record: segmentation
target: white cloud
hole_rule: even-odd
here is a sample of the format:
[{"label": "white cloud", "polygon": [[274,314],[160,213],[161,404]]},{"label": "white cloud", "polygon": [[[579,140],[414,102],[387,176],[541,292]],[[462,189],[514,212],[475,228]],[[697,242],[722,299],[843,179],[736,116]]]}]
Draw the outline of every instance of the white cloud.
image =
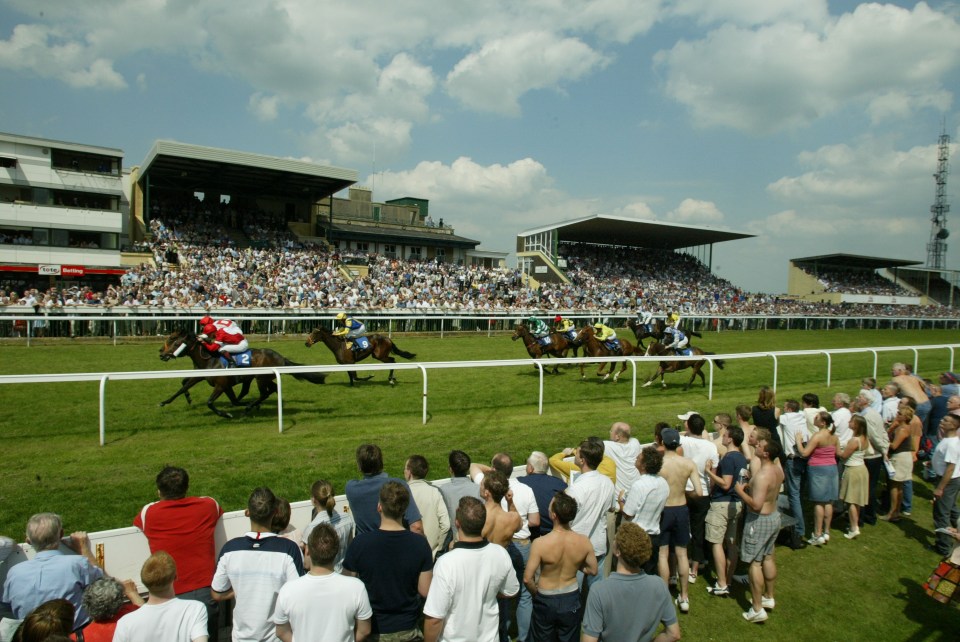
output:
[{"label": "white cloud", "polygon": [[522,33],[489,41],[477,52],[465,56],[448,75],[446,81],[447,91],[465,105],[474,109],[516,117],[520,113],[519,98],[529,90],[550,88],[558,89],[563,81],[576,80],[590,72],[607,64],[610,60],[576,38],[562,38],[550,33],[537,31]]},{"label": "white cloud", "polygon": [[30,71],[41,77],[57,79],[73,87],[83,89],[121,89],[127,86],[122,76],[114,70],[111,61],[97,56],[89,49],[69,38],[67,30],[40,25],[21,25],[15,26],[9,40],[0,40],[0,66],[22,72]]},{"label": "white cloud", "polygon": [[713,202],[687,198],[682,201],[675,209],[667,213],[666,218],[669,221],[680,223],[702,224],[707,223],[718,223],[723,221],[724,217],[722,213]]},{"label": "white cloud", "polygon": [[448,165],[438,161],[423,161],[410,171],[386,172],[378,175],[377,183],[385,192],[409,192],[428,199],[481,198],[488,203],[528,202],[543,190],[549,188],[552,182],[544,166],[531,158],[521,159],[506,165],[496,164],[483,166],[466,157],[460,157]]},{"label": "white cloud", "polygon": [[666,72],[665,90],[670,96],[688,108],[698,126],[727,126],[757,134],[806,125],[849,104],[868,106],[875,120],[912,114],[918,107],[946,108],[953,95],[941,86],[945,76],[960,64],[960,23],[920,2],[911,10],[889,5],[861,4],[852,12],[831,19],[820,29],[798,21],[779,22],[750,29],[727,24],[719,27],[700,40],[678,42],[672,49],[658,52],[655,64]]},{"label": "white cloud", "polygon": [[278,116],[279,100],[278,96],[268,96],[258,92],[250,97],[248,107],[258,120],[266,122],[275,120]]},{"label": "white cloud", "polygon": [[610,214],[614,216],[624,216],[647,220],[652,220],[657,218],[655,213],[647,203],[642,201],[637,201],[627,204],[622,207],[614,209]]}]

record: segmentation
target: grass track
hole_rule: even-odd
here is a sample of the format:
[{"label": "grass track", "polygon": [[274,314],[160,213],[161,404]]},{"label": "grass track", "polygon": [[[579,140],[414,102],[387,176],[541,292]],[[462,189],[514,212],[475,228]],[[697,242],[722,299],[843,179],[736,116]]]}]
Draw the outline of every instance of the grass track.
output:
[{"label": "grass track", "polygon": [[[191,493],[215,496],[229,511],[243,506],[251,488],[264,483],[291,499],[304,499],[313,480],[327,477],[341,493],[346,480],[355,477],[354,449],[367,440],[383,446],[388,472],[399,474],[407,454],[423,453],[435,467],[432,477],[444,476],[446,452],[460,447],[482,462],[501,449],[513,453],[518,460],[534,449],[552,452],[591,434],[605,435],[615,419],[629,422],[641,440],[649,439],[654,423],[691,409],[708,415],[755,402],[758,386],[772,382],[772,359],[732,361],[715,376],[713,401],[698,387],[683,393],[684,374],[668,375],[669,389],[640,389],[637,408],[629,406],[630,383],[599,383],[590,373],[583,383],[573,367],[546,381],[544,415],[537,415],[537,377],[532,367],[434,371],[430,374],[429,423],[421,426],[421,384],[418,372],[399,372],[400,385],[389,389],[384,374],[351,389],[342,374],[332,375],[324,387],[284,378],[284,434],[278,434],[274,400],[255,415],[230,421],[216,417],[203,405],[210,388],[197,387],[193,406],[179,400],[161,410],[156,403],[176,390],[175,380],[109,382],[107,401],[107,447],[97,446],[97,384],[0,385],[0,405],[3,409],[4,473],[0,480],[0,532],[19,536],[29,515],[45,509],[62,513],[67,529],[99,530],[127,525],[142,505],[156,497],[152,479],[164,463],[176,463],[191,471]],[[732,599],[708,598],[702,580],[691,587],[692,615],[680,618],[687,639],[733,640],[746,635],[759,639],[840,640],[954,640],[960,627],[958,611],[940,608],[919,589],[937,558],[922,547],[931,529],[929,486],[916,480],[913,520],[870,528],[855,542],[843,540],[838,522],[831,542],[824,550],[776,550],[781,571],[776,614],[763,626],[749,626],[738,615],[748,605],[742,592]],[[158,341],[113,346],[60,341],[34,347],[0,344],[0,374],[175,369],[157,360]],[[696,344],[717,353],[868,346],[937,344],[958,341],[956,331],[766,331],[709,335]],[[825,386],[825,357],[792,357],[779,360],[778,400],[795,397],[815,391],[825,402],[837,391],[853,393],[874,365],[871,355],[835,356],[831,388]],[[523,348],[503,335],[436,338],[398,335],[396,341],[422,361],[524,358]],[[296,362],[332,364],[332,356],[321,346],[305,349],[302,336],[272,342],[268,345]],[[920,352],[919,372],[928,376],[949,368],[948,351]],[[884,381],[894,360],[914,361],[912,351],[881,354],[877,378]]]}]

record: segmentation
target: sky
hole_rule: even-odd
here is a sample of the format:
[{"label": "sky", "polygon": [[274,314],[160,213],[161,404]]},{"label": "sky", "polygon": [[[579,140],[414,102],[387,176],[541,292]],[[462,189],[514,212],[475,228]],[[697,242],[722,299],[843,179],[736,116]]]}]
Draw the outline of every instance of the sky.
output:
[{"label": "sky", "polygon": [[[378,201],[407,196],[430,199],[430,213],[487,250],[514,251],[518,232],[593,214],[624,216],[747,232],[757,237],[714,246],[713,271],[748,291],[786,292],[788,259],[837,252],[925,261],[937,167],[937,141],[943,127],[952,140],[951,159],[960,154],[960,0],[878,3],[814,0],[486,0],[354,0],[345,3],[326,0],[0,0],[0,131],[122,149],[126,166],[139,165],[158,138],[353,168]],[[947,268],[960,269],[960,206],[948,221]],[[959,172],[948,179],[948,200],[960,192]]]}]

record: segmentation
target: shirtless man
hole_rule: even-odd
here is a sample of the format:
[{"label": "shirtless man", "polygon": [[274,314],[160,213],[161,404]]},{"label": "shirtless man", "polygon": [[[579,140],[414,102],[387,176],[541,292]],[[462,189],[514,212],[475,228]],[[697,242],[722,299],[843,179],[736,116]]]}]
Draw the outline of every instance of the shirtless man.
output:
[{"label": "shirtless man", "polygon": [[[522,527],[522,519],[513,502],[513,492],[509,488],[508,478],[501,472],[492,470],[484,475],[480,490],[481,498],[485,502],[486,520],[481,535],[491,544],[500,545],[508,551],[519,584],[522,580],[524,569],[522,556],[513,541],[514,534]],[[507,633],[510,623],[510,598],[498,598],[500,617],[500,641],[507,640]],[[500,501],[505,498],[509,509],[504,511]]]},{"label": "shirtless man", "polygon": [[677,430],[669,428],[660,432],[665,450],[660,475],[668,482],[669,492],[661,518],[659,558],[658,571],[663,580],[669,587],[669,552],[672,544],[676,553],[679,593],[676,602],[682,613],[689,613],[689,597],[688,593],[689,573],[687,549],[690,539],[690,525],[686,489],[689,480],[693,488],[699,488],[700,478],[695,462],[676,453],[680,443],[680,436]]},{"label": "shirtless man", "polygon": [[925,428],[926,421],[931,409],[931,405],[930,400],[925,391],[923,385],[923,381],[919,378],[909,373],[906,364],[897,362],[892,367],[892,381],[899,386],[901,397],[908,396],[912,398],[916,403],[916,414]]},{"label": "shirtless man", "polygon": [[752,607],[741,615],[748,621],[757,623],[765,621],[768,617],[766,610],[775,608],[774,587],[777,571],[773,555],[775,541],[780,529],[780,515],[777,509],[777,499],[784,476],[783,470],[774,464],[780,454],[780,445],[772,441],[759,441],[756,452],[760,460],[760,469],[750,480],[748,494],[746,484],[739,482],[735,485],[736,492],[747,508],[741,544],[741,559],[749,564],[749,581],[752,598]]},{"label": "shirtless man", "polygon": [[743,404],[737,406],[736,411],[737,424],[742,429],[744,437],[741,447],[741,451],[749,463],[754,455],[755,441],[751,442],[751,437],[756,427],[751,423],[752,417],[752,412],[751,407]]},{"label": "shirtless man", "polygon": [[578,510],[576,500],[560,491],[550,502],[549,514],[555,528],[546,535],[534,540],[523,580],[525,585],[533,597],[533,616],[530,629],[532,639],[542,640],[579,641],[582,612],[576,572],[581,571],[586,575],[595,575],[598,571],[597,559],[591,541],[585,536],[574,532],[569,528]]}]

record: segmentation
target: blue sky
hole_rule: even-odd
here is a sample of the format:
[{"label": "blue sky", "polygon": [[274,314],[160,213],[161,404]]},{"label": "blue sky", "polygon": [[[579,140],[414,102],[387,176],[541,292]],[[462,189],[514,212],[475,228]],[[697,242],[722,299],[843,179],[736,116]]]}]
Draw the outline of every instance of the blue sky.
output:
[{"label": "blue sky", "polygon": [[[126,166],[139,164],[155,140],[163,138],[355,168],[378,201],[408,195],[431,199],[431,212],[486,249],[512,251],[518,231],[597,212],[746,231],[759,238],[717,245],[713,263],[718,274],[751,291],[784,292],[788,258],[836,252],[925,260],[941,122],[955,141],[960,133],[960,3],[953,1],[866,3],[813,0],[548,0],[468,2],[303,0],[232,2],[224,0],[0,0],[0,131],[123,148]],[[960,227],[952,223],[948,265],[960,269]],[[960,174],[948,183],[952,202]]]}]

